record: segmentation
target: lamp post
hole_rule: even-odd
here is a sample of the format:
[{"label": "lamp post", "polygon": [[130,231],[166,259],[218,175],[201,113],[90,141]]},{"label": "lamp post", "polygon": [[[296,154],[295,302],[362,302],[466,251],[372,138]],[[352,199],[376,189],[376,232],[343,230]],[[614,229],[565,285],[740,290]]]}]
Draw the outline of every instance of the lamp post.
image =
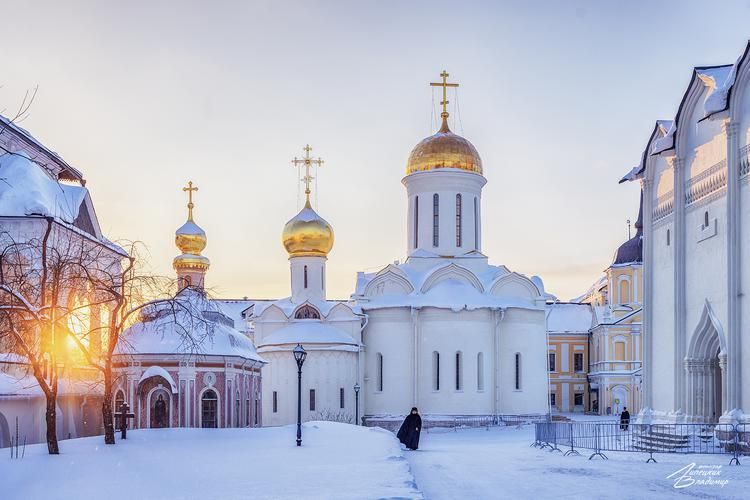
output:
[{"label": "lamp post", "polygon": [[301,438],[301,391],[302,369],[307,353],[299,343],[293,350],[293,354],[298,368],[298,400],[297,423],[297,435],[296,442],[298,447],[301,446],[302,439]]},{"label": "lamp post", "polygon": [[360,385],[356,382],[353,388],[355,393],[355,425],[360,425],[359,422],[359,397]]}]

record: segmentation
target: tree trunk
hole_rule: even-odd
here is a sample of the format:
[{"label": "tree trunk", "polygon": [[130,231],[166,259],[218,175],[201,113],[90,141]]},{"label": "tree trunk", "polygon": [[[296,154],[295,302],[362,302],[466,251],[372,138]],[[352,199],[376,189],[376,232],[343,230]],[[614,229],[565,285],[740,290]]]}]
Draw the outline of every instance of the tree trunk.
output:
[{"label": "tree trunk", "polygon": [[105,444],[115,444],[115,439],[114,420],[112,404],[112,374],[111,365],[108,364],[105,368],[104,373],[104,398],[102,404],[102,412],[105,435]]},{"label": "tree trunk", "polygon": [[53,393],[47,397],[46,403],[46,411],[45,415],[46,423],[46,436],[48,448],[48,453],[54,455],[59,454],[59,450],[58,441],[56,433],[56,395]]}]

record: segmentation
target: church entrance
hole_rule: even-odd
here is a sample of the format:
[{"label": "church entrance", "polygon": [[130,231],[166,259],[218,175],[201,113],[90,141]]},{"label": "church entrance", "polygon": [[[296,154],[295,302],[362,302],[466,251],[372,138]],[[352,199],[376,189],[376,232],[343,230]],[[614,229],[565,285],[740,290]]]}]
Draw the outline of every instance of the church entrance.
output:
[{"label": "church entrance", "polygon": [[10,447],[10,431],[9,426],[7,420],[4,415],[0,411],[0,448]]},{"label": "church entrance", "polygon": [[150,397],[149,426],[151,428],[164,428],[169,427],[170,409],[170,395],[166,390],[160,387],[152,392]]},{"label": "church entrance", "polygon": [[713,423],[718,422],[724,409],[723,401],[726,390],[726,382],[724,374],[726,363],[726,356],[723,350],[723,336],[716,327],[711,317],[704,310],[704,318],[694,334],[685,360],[686,378],[686,399],[687,413],[692,420],[698,422]]},{"label": "church entrance", "polygon": [[204,391],[201,400],[201,427],[206,428],[218,428],[218,398],[216,393],[211,389]]}]

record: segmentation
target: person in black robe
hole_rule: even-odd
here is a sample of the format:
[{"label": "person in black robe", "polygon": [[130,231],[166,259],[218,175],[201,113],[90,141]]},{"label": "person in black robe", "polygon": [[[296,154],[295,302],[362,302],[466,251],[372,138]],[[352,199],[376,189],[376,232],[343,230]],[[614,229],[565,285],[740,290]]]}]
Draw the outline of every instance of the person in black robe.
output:
[{"label": "person in black robe", "polygon": [[620,423],[620,428],[625,431],[627,431],[629,426],[630,419],[630,415],[627,409],[627,407],[624,407],[622,414],[621,412]]},{"label": "person in black robe", "polygon": [[163,394],[159,394],[158,398],[155,404],[155,428],[163,428],[167,427],[166,414],[166,404],[163,398]]},{"label": "person in black robe", "polygon": [[422,426],[422,421],[417,408],[413,407],[409,415],[405,419],[400,428],[397,434],[398,439],[409,449],[413,450],[417,450]]}]

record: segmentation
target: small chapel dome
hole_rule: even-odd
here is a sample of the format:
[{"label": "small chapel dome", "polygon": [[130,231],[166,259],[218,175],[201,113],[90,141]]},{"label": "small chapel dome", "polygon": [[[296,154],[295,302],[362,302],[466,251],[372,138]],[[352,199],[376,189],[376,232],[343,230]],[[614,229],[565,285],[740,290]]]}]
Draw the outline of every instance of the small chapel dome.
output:
[{"label": "small chapel dome", "polygon": [[183,254],[187,254],[200,255],[201,251],[206,247],[207,239],[205,231],[201,228],[191,219],[189,219],[179,228],[177,230],[175,234],[175,244]]},{"label": "small chapel dome", "polygon": [[327,256],[333,246],[334,236],[332,226],[313,210],[308,199],[303,209],[294,217],[285,224],[282,236],[282,242],[290,257],[313,256]]},{"label": "small chapel dome", "polygon": [[448,126],[446,113],[439,131],[433,135],[424,139],[414,147],[407,161],[406,174],[443,168],[453,168],[476,173],[482,175],[482,161],[475,147],[466,139],[451,132]]}]

